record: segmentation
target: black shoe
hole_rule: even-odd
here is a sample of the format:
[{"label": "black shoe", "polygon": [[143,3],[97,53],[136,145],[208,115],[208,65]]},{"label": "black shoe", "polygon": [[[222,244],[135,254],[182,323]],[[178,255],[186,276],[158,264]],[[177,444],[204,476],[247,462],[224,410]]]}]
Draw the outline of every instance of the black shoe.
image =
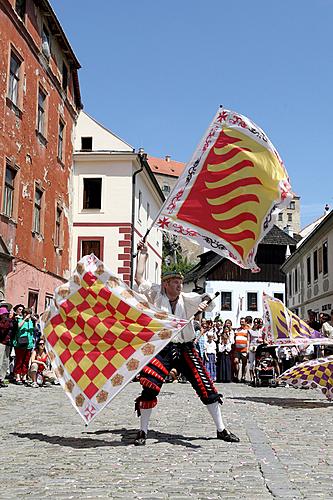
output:
[{"label": "black shoe", "polygon": [[240,440],[237,436],[230,432],[225,429],[222,431],[217,431],[217,439],[219,439],[223,440],[227,442],[239,442]]},{"label": "black shoe", "polygon": [[137,446],[142,446],[146,444],[146,440],[147,436],[145,432],[140,430],[141,431],[138,431],[136,438],[134,441],[134,445]]}]

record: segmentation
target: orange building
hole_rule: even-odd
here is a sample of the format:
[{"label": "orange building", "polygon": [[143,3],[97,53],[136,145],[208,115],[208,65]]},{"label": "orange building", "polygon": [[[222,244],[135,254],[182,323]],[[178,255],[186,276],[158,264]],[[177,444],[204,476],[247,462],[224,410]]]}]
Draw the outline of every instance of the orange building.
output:
[{"label": "orange building", "polygon": [[38,312],[43,310],[52,296],[55,287],[65,280],[69,272],[69,191],[72,166],[73,132],[78,113],[82,109],[78,77],[79,64],[48,0],[0,0],[0,24],[1,28],[0,49],[0,115],[0,297],[13,304],[20,303],[31,306]]}]

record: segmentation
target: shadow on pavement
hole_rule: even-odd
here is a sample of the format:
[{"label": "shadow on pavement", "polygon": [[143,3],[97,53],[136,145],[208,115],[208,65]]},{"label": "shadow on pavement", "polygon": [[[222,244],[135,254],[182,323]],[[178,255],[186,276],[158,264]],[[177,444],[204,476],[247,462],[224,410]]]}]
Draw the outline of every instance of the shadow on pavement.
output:
[{"label": "shadow on pavement", "polygon": [[324,408],[333,408],[333,404],[328,401],[321,401],[305,399],[290,398],[286,398],[268,397],[270,398],[262,397],[249,396],[247,397],[230,397],[227,399],[231,400],[243,402],[252,402],[265,404],[273,406],[279,406],[285,408],[305,409]]},{"label": "shadow on pavement", "polygon": [[[48,443],[53,445],[57,445],[77,449],[81,449],[105,447],[133,446],[133,442],[136,436],[137,430],[130,430],[123,428],[124,429],[110,430],[101,430],[89,432],[85,432],[85,434],[99,435],[104,434],[121,434],[121,441],[110,441],[102,439],[85,438],[77,437],[53,436],[41,433],[28,433],[12,432],[11,435],[21,438],[26,438],[31,440],[35,440]],[[148,439],[148,445],[158,443],[150,443],[149,440],[155,440],[159,443],[163,443],[168,442],[173,445],[177,445],[195,449],[201,448],[201,446],[193,444],[189,441],[208,439],[206,438],[202,438],[186,436],[175,434],[164,433],[151,430],[150,429]]]}]

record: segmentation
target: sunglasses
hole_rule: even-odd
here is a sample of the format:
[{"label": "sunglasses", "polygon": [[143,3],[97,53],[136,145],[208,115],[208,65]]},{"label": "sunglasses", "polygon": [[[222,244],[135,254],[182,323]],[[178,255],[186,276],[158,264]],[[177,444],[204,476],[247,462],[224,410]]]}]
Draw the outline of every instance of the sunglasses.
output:
[{"label": "sunglasses", "polygon": [[45,345],[45,343],[43,342],[39,342],[38,346],[39,345]]}]

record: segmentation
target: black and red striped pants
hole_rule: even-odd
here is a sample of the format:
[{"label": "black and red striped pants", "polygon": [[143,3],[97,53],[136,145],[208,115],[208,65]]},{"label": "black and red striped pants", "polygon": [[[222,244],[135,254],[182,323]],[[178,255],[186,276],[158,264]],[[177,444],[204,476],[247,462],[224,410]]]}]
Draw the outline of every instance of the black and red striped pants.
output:
[{"label": "black and red striped pants", "polygon": [[170,342],[165,348],[142,369],[140,376],[140,382],[143,387],[141,395],[136,401],[136,410],[140,416],[140,409],[154,408],[157,404],[157,397],[166,378],[172,368],[174,368],[189,381],[203,403],[207,405],[221,400],[221,396],[218,392],[205,367],[197,351],[194,347],[193,342],[185,343],[176,343]]}]

